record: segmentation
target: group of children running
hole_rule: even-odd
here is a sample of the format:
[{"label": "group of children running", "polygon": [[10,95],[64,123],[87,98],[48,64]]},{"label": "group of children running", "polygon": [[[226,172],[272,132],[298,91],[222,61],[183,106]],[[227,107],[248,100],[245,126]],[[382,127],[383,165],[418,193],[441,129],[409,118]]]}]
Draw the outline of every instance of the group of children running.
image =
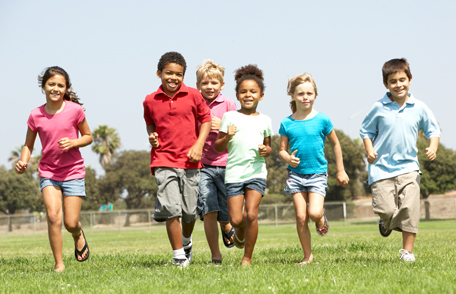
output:
[{"label": "group of children running", "polygon": [[[265,84],[262,71],[255,65],[247,65],[235,70],[236,97],[241,107],[237,110],[234,101],[220,93],[224,86],[224,68],[209,59],[198,67],[196,89],[186,86],[183,82],[186,70],[186,61],[178,52],[167,52],[158,61],[157,75],[161,80],[161,85],[156,92],[146,96],[143,105],[148,137],[152,147],[150,168],[158,187],[153,218],[157,221],[166,223],[167,234],[173,250],[173,265],[187,267],[192,260],[192,233],[197,217],[204,221],[204,228],[211,255],[211,263],[222,264],[222,256],[219,246],[219,226],[224,246],[245,249],[241,265],[250,265],[258,233],[258,211],[261,200],[265,193],[267,173],[265,158],[271,154],[272,123],[269,117],[257,111],[258,104],[264,97]],[[402,232],[403,240],[400,258],[405,261],[414,261],[413,248],[419,220],[420,191],[416,141],[420,129],[430,141],[426,154],[431,161],[435,159],[440,137],[439,127],[432,113],[424,103],[414,98],[408,91],[413,77],[406,59],[392,59],[383,65],[383,83],[389,91],[382,99],[376,102],[363,121],[360,133],[364,143],[369,164],[369,180],[372,190],[374,212],[380,216],[379,227],[382,236],[387,236],[394,230]],[[40,85],[46,96],[46,104],[32,110],[28,122],[26,141],[16,168],[17,173],[24,173],[32,152],[37,133],[41,139],[43,155],[39,164],[40,185],[47,213],[49,238],[55,261],[55,271],[63,271],[61,222],[64,208],[64,227],[74,236],[76,261],[86,261],[91,254],[79,220],[82,199],[85,195],[84,180],[84,162],[78,149],[92,143],[92,136],[78,97],[72,90],[69,76],[61,67],[49,67],[39,78]],[[346,185],[350,181],[344,169],[341,147],[330,118],[312,107],[318,95],[315,81],[309,73],[303,73],[289,80],[287,90],[291,98],[291,115],[282,120],[280,127],[280,158],[289,165],[285,193],[292,194],[296,215],[296,226],[303,253],[303,259],[295,265],[312,264],[311,235],[308,225],[309,218],[314,222],[317,234],[325,237],[330,227],[323,208],[327,185],[327,163],[324,153],[325,140],[328,138],[334,152],[337,169],[336,179],[338,185]]]}]

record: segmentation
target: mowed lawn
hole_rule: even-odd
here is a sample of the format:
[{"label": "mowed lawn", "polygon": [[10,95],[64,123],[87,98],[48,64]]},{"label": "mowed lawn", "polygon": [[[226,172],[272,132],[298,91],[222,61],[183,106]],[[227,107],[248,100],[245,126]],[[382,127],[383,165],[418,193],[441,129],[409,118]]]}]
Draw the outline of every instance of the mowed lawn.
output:
[{"label": "mowed lawn", "polygon": [[104,232],[85,230],[91,251],[90,259],[82,264],[75,261],[71,235],[64,233],[64,252],[66,268],[65,273],[56,273],[52,271],[54,264],[46,233],[24,236],[9,236],[3,232],[0,238],[0,293],[83,293],[304,293],[329,293],[456,293],[456,220],[421,222],[414,251],[417,261],[408,265],[399,261],[399,252],[402,242],[400,233],[394,232],[387,238],[381,237],[374,222],[360,223],[350,223],[347,227],[340,222],[332,222],[329,234],[324,237],[317,236],[311,223],[314,259],[314,264],[300,267],[293,265],[303,258],[294,224],[272,225],[260,225],[259,235],[254,254],[254,264],[249,267],[239,266],[243,251],[235,248],[226,249],[221,242],[223,266],[209,265],[210,253],[204,235],[202,223],[198,221],[193,237],[194,243],[194,255],[192,264],[184,270],[171,266],[172,253],[163,224],[152,227],[151,232]]}]

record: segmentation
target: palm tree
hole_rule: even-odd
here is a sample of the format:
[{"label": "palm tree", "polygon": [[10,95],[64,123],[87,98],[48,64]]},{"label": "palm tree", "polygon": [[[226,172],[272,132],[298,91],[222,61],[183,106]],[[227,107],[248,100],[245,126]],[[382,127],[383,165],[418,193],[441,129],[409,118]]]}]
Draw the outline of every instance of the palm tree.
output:
[{"label": "palm tree", "polygon": [[13,150],[11,151],[11,155],[8,159],[8,161],[12,163],[13,167],[16,163],[21,157],[22,150],[24,146],[24,144],[22,144],[21,147],[17,147]]},{"label": "palm tree", "polygon": [[[21,147],[15,147],[17,148],[12,151],[11,150],[11,155],[8,159],[9,162],[11,162],[13,168],[13,170],[15,166],[17,161],[20,160],[22,151],[24,146],[24,144],[22,144]],[[42,154],[40,154],[36,156],[31,156],[29,160],[29,166],[33,166],[32,167],[33,172],[36,172],[38,169],[38,165],[40,160],[42,156]]]},{"label": "palm tree", "polygon": [[106,125],[99,125],[99,127],[93,131],[93,135],[94,141],[92,146],[92,150],[100,156],[99,162],[105,170],[106,166],[112,162],[112,158],[115,151],[117,149],[120,147],[120,139],[115,128],[110,128]]}]

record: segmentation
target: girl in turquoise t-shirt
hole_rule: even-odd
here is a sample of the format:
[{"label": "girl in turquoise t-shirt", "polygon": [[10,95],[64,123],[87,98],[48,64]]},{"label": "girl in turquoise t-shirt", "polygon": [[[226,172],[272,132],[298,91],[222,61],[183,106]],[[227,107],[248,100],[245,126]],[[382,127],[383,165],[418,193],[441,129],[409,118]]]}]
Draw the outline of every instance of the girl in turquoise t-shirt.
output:
[{"label": "girl in turquoise t-shirt", "polygon": [[[248,265],[252,263],[252,256],[258,233],[258,208],[266,187],[266,180],[267,172],[264,158],[270,155],[272,151],[270,146],[271,136],[273,135],[271,121],[269,117],[256,111],[258,103],[264,98],[263,72],[254,65],[248,65],[238,69],[235,74],[236,86],[236,96],[241,105],[241,109],[225,113],[220,126],[218,137],[215,143],[215,149],[220,152],[228,148],[228,156],[225,177],[230,221],[235,230],[234,243],[237,248],[244,248],[244,254],[241,265]],[[244,201],[245,208],[243,213]]]},{"label": "girl in turquoise t-shirt", "polygon": [[[288,84],[288,93],[291,97],[291,107],[293,114],[282,121],[279,132],[281,136],[279,154],[282,160],[289,164],[287,181],[285,192],[292,195],[296,213],[297,232],[304,252],[304,259],[296,265],[303,265],[313,262],[311,247],[311,235],[307,224],[309,219],[315,222],[317,233],[321,236],[326,235],[329,230],[329,224],[323,211],[323,207],[327,184],[327,162],[324,155],[324,147],[326,136],[329,139],[335,155],[337,168],[337,173],[336,177],[338,186],[348,184],[349,179],[344,169],[341,147],[334,129],[329,117],[313,109],[317,94],[317,88],[315,82],[310,74],[305,73],[292,78]],[[290,148],[291,154],[287,153]]]}]

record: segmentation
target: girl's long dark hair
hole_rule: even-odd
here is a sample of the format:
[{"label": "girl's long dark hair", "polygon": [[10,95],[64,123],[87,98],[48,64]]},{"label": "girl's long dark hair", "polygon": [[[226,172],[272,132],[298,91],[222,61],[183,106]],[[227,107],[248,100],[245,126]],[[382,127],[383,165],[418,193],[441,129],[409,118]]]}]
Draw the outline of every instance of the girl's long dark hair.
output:
[{"label": "girl's long dark hair", "polygon": [[38,78],[39,87],[44,88],[45,85],[48,79],[58,74],[63,76],[65,78],[67,91],[64,95],[63,99],[69,101],[71,101],[80,105],[84,105],[79,101],[80,99],[77,95],[72,89],[72,85],[70,81],[70,78],[68,74],[64,69],[57,66],[47,67],[43,72],[42,75],[39,75]]}]

